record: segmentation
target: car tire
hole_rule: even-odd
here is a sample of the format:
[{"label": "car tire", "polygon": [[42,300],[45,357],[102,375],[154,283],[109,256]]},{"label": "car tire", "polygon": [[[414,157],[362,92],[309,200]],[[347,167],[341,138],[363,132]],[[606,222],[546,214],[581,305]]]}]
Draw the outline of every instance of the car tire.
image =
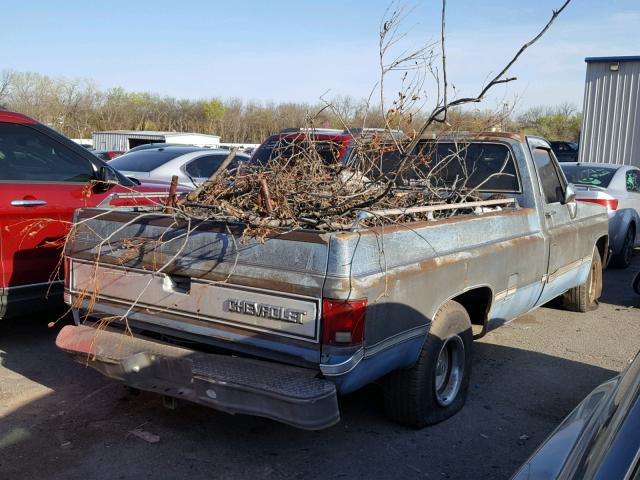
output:
[{"label": "car tire", "polygon": [[565,309],[577,312],[585,312],[597,309],[599,305],[599,299],[602,293],[603,278],[602,273],[602,260],[597,249],[595,249],[593,254],[590,271],[586,281],[582,284],[567,291],[563,296],[563,304]]},{"label": "car tire", "polygon": [[411,368],[403,369],[392,372],[383,381],[385,411],[390,418],[399,423],[415,428],[420,428],[446,420],[460,410],[465,403],[471,374],[473,338],[470,319],[467,310],[456,301],[448,301],[434,317],[431,329],[422,348],[417,361]]},{"label": "car tire", "polygon": [[611,262],[611,266],[622,269],[627,268],[630,264],[632,260],[635,240],[635,228],[632,224],[626,232],[622,247],[620,252],[612,257]]}]

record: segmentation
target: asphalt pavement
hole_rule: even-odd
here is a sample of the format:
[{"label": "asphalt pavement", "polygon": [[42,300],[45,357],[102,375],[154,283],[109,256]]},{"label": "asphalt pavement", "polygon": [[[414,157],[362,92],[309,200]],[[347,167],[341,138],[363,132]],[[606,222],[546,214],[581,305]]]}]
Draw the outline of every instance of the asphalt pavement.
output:
[{"label": "asphalt pavement", "polygon": [[375,384],[340,400],[342,422],[322,432],[306,432],[265,419],[230,415],[191,404],[172,411],[163,407],[160,397],[150,394],[132,395],[122,386],[73,361],[55,349],[54,340],[63,322],[50,329],[46,324],[55,318],[50,314],[0,322],[0,479],[166,479],[231,479],[444,478],[507,479],[549,433],[594,387],[626,368],[640,347],[640,298],[630,289],[631,276],[640,270],[640,255],[636,256],[630,269],[605,271],[605,290],[599,310],[581,315],[547,306],[501,327],[474,344],[475,357],[470,392],[465,408],[456,416],[436,426],[417,431],[394,424],[383,415],[381,390]]}]

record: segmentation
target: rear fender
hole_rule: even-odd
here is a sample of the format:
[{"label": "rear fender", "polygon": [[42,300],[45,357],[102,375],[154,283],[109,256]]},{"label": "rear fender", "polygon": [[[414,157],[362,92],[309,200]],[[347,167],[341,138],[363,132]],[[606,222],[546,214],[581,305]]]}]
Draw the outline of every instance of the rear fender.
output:
[{"label": "rear fender", "polygon": [[626,209],[617,210],[615,214],[609,218],[609,243],[613,254],[618,254],[622,248],[626,233],[629,228],[633,228],[635,233],[635,246],[640,246],[640,234],[639,230],[640,226],[640,217],[635,209],[629,208],[624,208]]}]

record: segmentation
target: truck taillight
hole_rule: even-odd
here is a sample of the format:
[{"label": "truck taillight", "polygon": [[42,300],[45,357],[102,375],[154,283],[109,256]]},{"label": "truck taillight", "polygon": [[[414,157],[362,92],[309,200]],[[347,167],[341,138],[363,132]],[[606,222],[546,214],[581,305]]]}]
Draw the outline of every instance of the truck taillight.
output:
[{"label": "truck taillight", "polygon": [[614,211],[617,209],[619,201],[616,199],[586,199],[588,198],[582,199],[578,198],[577,200],[583,202],[594,203],[605,206],[608,211]]},{"label": "truck taillight", "polygon": [[67,256],[63,256],[64,278],[64,300],[67,304],[71,305],[71,296],[70,291],[71,285],[71,259]]},{"label": "truck taillight", "polygon": [[70,270],[71,266],[71,261],[69,257],[68,256],[64,256],[64,282],[65,288],[70,288],[70,280],[71,274]]},{"label": "truck taillight", "polygon": [[367,299],[353,300],[343,300],[323,299],[323,322],[322,326],[323,330],[322,336],[324,344],[347,346],[362,343],[364,336],[364,332],[365,316],[367,304]]}]

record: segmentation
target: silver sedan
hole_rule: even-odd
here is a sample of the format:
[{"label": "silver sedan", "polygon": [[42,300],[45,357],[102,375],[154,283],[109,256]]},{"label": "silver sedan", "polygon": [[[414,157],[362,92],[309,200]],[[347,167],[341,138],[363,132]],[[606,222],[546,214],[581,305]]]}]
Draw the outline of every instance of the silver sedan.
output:
[{"label": "silver sedan", "polygon": [[[110,161],[109,165],[118,170],[126,176],[141,179],[171,181],[172,176],[177,175],[180,184],[192,186],[201,184],[209,178],[221,165],[230,152],[224,149],[214,149],[191,146],[166,146],[141,150],[125,154]],[[238,153],[228,168],[235,168],[239,163],[248,161],[250,157],[246,154]]]},{"label": "silver sedan", "polygon": [[563,162],[561,167],[568,181],[575,186],[576,196],[577,201],[590,202],[600,204],[607,208],[609,216],[609,246],[612,252],[611,265],[620,268],[625,268],[629,266],[633,253],[634,246],[640,246],[640,169],[634,166],[593,163]]}]

